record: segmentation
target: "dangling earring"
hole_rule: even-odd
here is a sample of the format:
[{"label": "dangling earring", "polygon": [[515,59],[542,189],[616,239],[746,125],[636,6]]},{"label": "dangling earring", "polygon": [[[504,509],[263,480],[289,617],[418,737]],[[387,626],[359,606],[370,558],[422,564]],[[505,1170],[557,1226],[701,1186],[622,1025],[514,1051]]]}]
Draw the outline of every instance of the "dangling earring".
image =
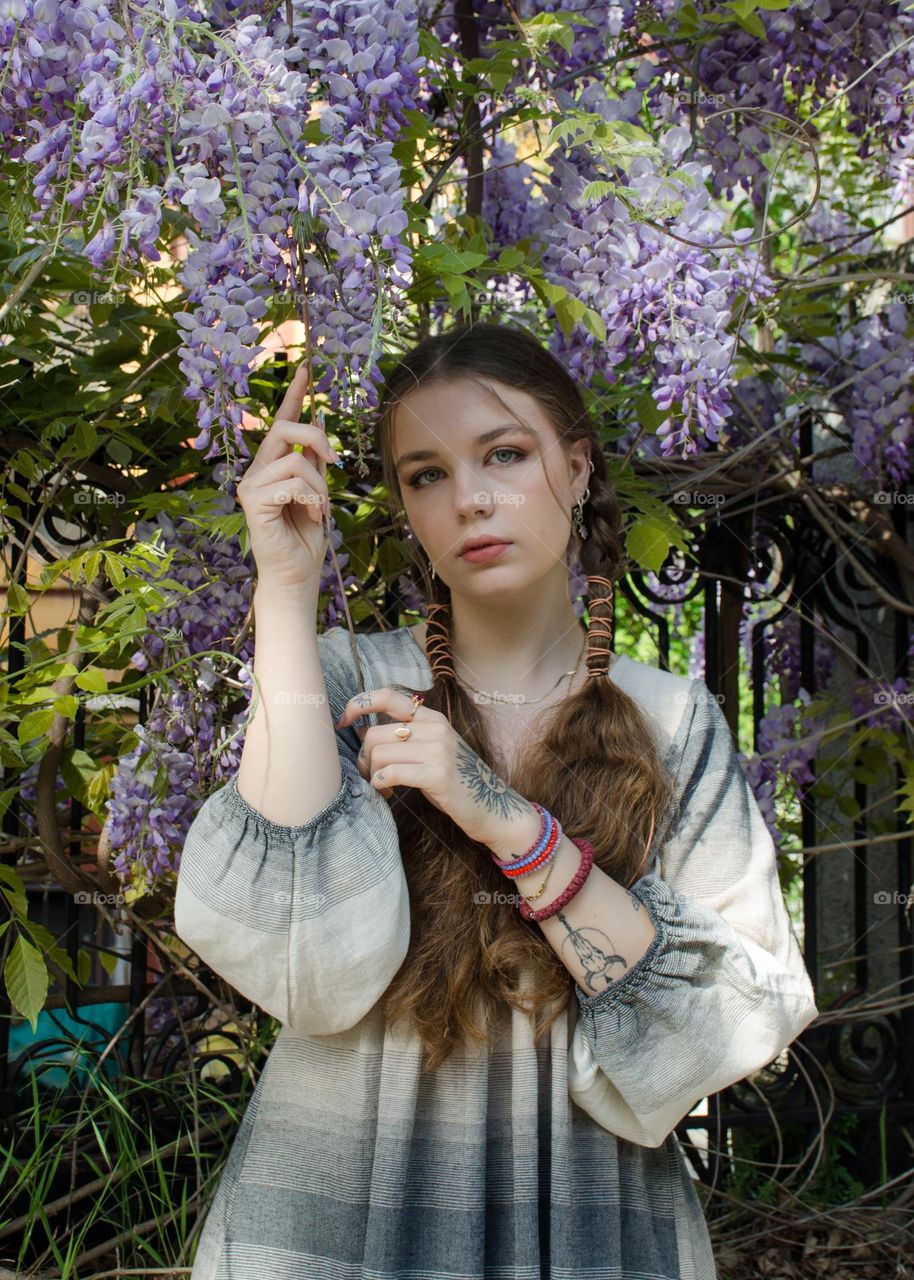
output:
[{"label": "dangling earring", "polygon": [[[588,537],[588,532],[584,524],[583,517],[583,506],[590,496],[590,489],[589,485],[577,501],[575,510],[573,508],[574,530],[579,539],[584,540]],[[591,473],[594,471],[594,465],[591,459],[589,465]]]}]

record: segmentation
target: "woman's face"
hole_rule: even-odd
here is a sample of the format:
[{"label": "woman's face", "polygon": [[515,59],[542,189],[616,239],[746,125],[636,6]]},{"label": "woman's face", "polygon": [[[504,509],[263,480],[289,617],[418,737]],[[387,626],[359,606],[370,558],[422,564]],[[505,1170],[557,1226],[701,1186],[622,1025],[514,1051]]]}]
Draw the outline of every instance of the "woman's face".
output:
[{"label": "woman's face", "polygon": [[[490,384],[520,420],[519,424],[492,398],[473,382],[457,381],[416,389],[398,403],[393,421],[392,450],[408,522],[439,576],[455,593],[473,596],[513,592],[534,584],[564,559],[570,534],[571,510],[579,491],[583,492],[589,454],[586,440],[571,446],[571,460],[566,459],[553,426],[538,402],[526,393],[492,380]],[[511,544],[494,559],[471,561],[460,554],[467,538],[494,537]],[[537,433],[542,460],[530,432]],[[549,483],[562,500],[559,506]]]}]

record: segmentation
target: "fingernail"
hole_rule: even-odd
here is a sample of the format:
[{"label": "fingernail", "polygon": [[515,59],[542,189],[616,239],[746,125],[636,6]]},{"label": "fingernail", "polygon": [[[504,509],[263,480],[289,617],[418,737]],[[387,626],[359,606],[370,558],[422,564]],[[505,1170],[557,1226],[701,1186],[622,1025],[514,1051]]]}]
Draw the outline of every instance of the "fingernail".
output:
[{"label": "fingernail", "polygon": [[344,468],[344,462],[338,458],[334,463],[335,466],[339,468]]}]

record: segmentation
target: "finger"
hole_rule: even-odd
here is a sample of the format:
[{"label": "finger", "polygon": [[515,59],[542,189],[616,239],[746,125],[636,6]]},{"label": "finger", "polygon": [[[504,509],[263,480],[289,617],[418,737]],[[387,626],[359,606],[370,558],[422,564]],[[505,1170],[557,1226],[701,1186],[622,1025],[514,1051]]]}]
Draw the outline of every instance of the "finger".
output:
[{"label": "finger", "polygon": [[329,443],[323,427],[277,419],[258,448],[252,467],[255,473],[264,467],[300,448],[306,448],[317,462],[338,461],[338,456]]},{"label": "finger", "polygon": [[[378,689],[356,695],[348,701],[335,725],[336,728],[344,727],[352,721],[363,716],[384,712],[398,719],[412,719],[413,704],[413,696],[387,686]],[[416,715],[422,715],[425,710],[420,704],[416,710]]]},{"label": "finger", "polygon": [[309,367],[306,360],[301,362],[297,368],[277,413],[276,417],[295,422],[300,419],[304,398],[309,386]]}]

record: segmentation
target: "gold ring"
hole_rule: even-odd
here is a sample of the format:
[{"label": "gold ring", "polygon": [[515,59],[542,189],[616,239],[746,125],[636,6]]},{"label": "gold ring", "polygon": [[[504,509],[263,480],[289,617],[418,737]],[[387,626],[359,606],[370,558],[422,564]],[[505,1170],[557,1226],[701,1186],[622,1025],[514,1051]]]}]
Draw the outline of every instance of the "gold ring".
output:
[{"label": "gold ring", "polygon": [[411,736],[411,731],[408,725],[400,725],[395,731],[395,735],[398,739],[405,740]]},{"label": "gold ring", "polygon": [[412,706],[409,719],[413,718],[419,706],[423,704],[424,700],[424,695],[418,693],[411,696]]}]

